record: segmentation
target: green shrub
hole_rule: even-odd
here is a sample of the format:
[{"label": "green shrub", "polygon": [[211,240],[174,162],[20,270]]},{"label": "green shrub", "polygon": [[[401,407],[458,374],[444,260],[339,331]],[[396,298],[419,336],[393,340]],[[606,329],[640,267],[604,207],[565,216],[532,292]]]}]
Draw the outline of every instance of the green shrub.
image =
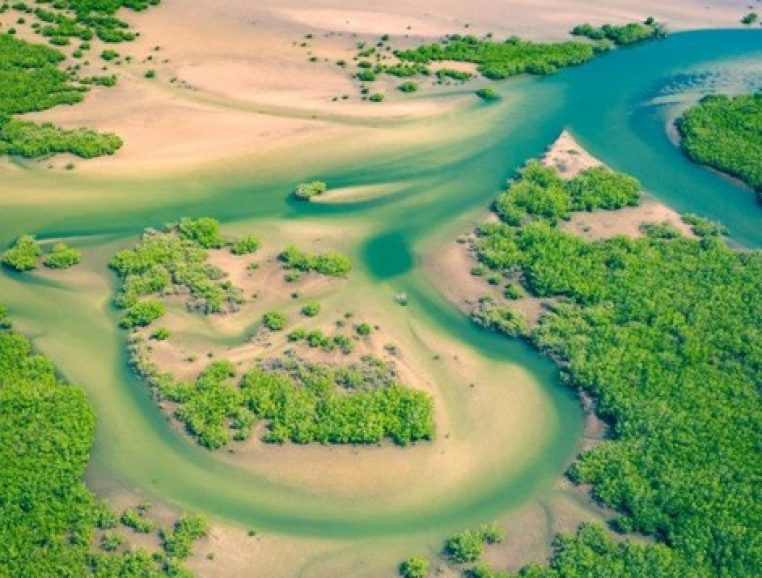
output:
[{"label": "green shrub", "polygon": [[429,575],[430,563],[427,559],[419,557],[411,557],[402,563],[399,570],[400,575],[403,578],[425,578]]},{"label": "green shrub", "polygon": [[44,264],[47,267],[57,269],[65,269],[73,266],[81,262],[82,255],[80,251],[72,248],[63,243],[56,243],[51,252],[45,257]]},{"label": "green shrub", "polygon": [[2,259],[3,264],[18,271],[28,271],[34,269],[38,266],[40,256],[43,250],[33,235],[22,235],[16,241],[13,246],[4,253]]},{"label": "green shrub", "polygon": [[161,535],[164,550],[169,558],[186,559],[191,555],[193,543],[207,535],[209,528],[209,524],[206,518],[200,515],[185,515],[176,522],[171,530],[162,530]]},{"label": "green shrub", "polygon": [[363,336],[369,336],[372,331],[371,326],[367,322],[363,322],[355,326],[355,330],[358,335]]},{"label": "green shrub", "polygon": [[445,551],[449,558],[458,563],[474,562],[482,556],[484,549],[484,543],[482,537],[478,531],[466,530],[446,540]]},{"label": "green shrub", "polygon": [[751,25],[755,23],[758,19],[758,14],[755,12],[750,12],[741,19],[741,23],[747,25]]},{"label": "green shrub", "polygon": [[136,303],[130,307],[120,321],[120,326],[127,329],[137,327],[144,327],[150,324],[155,320],[165,315],[166,309],[163,303],[155,299],[145,301]]},{"label": "green shrub", "polygon": [[184,218],[180,220],[177,229],[180,236],[184,238],[192,240],[202,247],[207,249],[212,248],[219,248],[223,246],[224,242],[220,233],[220,223],[214,219],[204,217],[197,219]]},{"label": "green shrub", "polygon": [[406,81],[401,84],[398,87],[399,90],[405,93],[409,93],[416,92],[419,87],[417,83],[412,81]]},{"label": "green shrub", "polygon": [[328,190],[328,186],[324,182],[316,180],[316,181],[302,183],[295,189],[294,195],[301,200],[309,200],[314,196],[322,194]]},{"label": "green shrub", "polygon": [[145,517],[141,514],[133,509],[129,508],[123,512],[120,518],[120,522],[124,525],[133,529],[135,532],[148,534],[154,531],[157,525],[150,519]]},{"label": "green shrub", "polygon": [[313,317],[319,314],[321,309],[320,303],[315,301],[311,301],[302,307],[302,314],[308,317]]},{"label": "green shrub", "polygon": [[476,95],[483,100],[488,101],[493,101],[498,100],[501,98],[499,93],[495,90],[489,87],[484,87],[476,91]]},{"label": "green shrub", "polygon": [[231,252],[236,255],[242,255],[254,253],[260,247],[261,243],[260,239],[258,237],[251,235],[247,235],[238,240],[232,245]]},{"label": "green shrub", "polygon": [[263,315],[262,320],[265,327],[271,331],[280,331],[284,329],[287,323],[287,318],[284,313],[276,311],[269,311]]},{"label": "green shrub", "polygon": [[349,258],[339,253],[331,252],[320,254],[309,254],[292,245],[288,247],[278,256],[285,269],[294,269],[305,272],[315,271],[324,275],[333,276],[345,276],[351,269],[351,262]]},{"label": "green shrub", "polygon": [[159,341],[165,341],[172,335],[169,329],[165,327],[161,327],[152,332],[150,336],[151,339]]},{"label": "green shrub", "polygon": [[369,101],[374,102],[381,102],[383,101],[385,97],[383,93],[379,93],[378,92],[371,94],[368,98]]}]

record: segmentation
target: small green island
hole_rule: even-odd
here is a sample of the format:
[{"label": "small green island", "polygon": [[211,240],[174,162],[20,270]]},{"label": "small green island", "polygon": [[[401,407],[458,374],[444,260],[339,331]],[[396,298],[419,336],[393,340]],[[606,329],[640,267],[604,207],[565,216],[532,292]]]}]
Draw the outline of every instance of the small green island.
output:
[{"label": "small green island", "polygon": [[685,112],[676,123],[681,138],[680,143],[681,149],[693,160],[738,178],[744,182],[756,192],[758,198],[762,203],[762,110],[762,93],[730,97],[721,95],[712,95],[704,97],[699,103]]}]

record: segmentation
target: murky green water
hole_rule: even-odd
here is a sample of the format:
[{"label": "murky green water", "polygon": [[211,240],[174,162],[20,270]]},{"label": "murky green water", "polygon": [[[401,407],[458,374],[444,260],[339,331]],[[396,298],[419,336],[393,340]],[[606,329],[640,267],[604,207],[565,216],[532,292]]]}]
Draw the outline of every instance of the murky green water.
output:
[{"label": "murky green water", "polygon": [[[4,273],[0,277],[0,300],[11,306],[15,320],[73,381],[87,387],[100,417],[91,470],[93,484],[117,483],[220,518],[279,532],[327,537],[397,536],[448,529],[494,518],[550,488],[576,450],[582,429],[582,413],[572,394],[560,385],[552,365],[524,345],[477,329],[440,295],[420,269],[422,254],[473,226],[510,174],[527,159],[538,155],[567,127],[591,152],[616,168],[637,176],[654,195],[681,211],[689,210],[727,223],[737,241],[750,246],[762,245],[762,211],[749,190],[685,160],[667,138],[664,125],[674,106],[707,90],[762,87],[762,32],[727,31],[677,34],[664,41],[612,53],[590,64],[545,79],[519,78],[500,84],[505,99],[497,104],[472,103],[449,115],[415,122],[422,140],[377,146],[367,130],[356,144],[331,142],[293,155],[259,159],[249,167],[163,180],[97,180],[36,170],[0,175],[0,244],[5,245],[21,232],[38,232],[40,236],[77,236],[88,247],[87,280],[71,285]],[[132,242],[143,227],[159,225],[183,215],[207,215],[252,228],[286,219],[339,226],[361,224],[364,235],[350,249],[358,266],[355,274],[367,286],[369,298],[382,299],[404,290],[410,298],[407,316],[477,352],[485,360],[507,360],[526,369],[526,379],[544,394],[550,416],[546,438],[537,441],[530,463],[518,469],[496,457],[496,467],[453,495],[434,495],[412,507],[390,508],[270,481],[237,468],[179,437],[127,367],[123,333],[118,332],[109,302],[114,286],[105,264],[118,247]],[[287,198],[295,183],[318,176],[334,187],[393,182],[398,191],[382,198],[345,205],[298,204]],[[735,70],[739,73],[724,83],[706,84],[706,70]],[[394,133],[406,129],[398,125],[372,129]]]}]

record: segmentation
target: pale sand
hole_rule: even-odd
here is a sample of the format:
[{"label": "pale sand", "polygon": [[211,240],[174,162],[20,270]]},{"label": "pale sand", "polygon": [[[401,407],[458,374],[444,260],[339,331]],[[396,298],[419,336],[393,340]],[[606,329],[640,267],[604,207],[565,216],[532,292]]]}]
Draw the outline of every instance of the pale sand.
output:
[{"label": "pale sand", "polygon": [[[371,119],[413,119],[439,113],[459,104],[458,98],[447,101],[405,98],[394,90],[398,79],[387,79],[375,84],[389,96],[381,106],[361,101],[349,72],[333,64],[339,57],[349,61],[356,52],[354,36],[371,41],[384,32],[395,35],[398,46],[453,32],[495,33],[499,37],[515,34],[535,39],[564,39],[569,28],[580,22],[622,22],[653,15],[675,29],[734,26],[746,8],[741,1],[717,0],[699,3],[689,0],[667,3],[646,0],[635,6],[623,0],[591,0],[574,4],[561,0],[519,0],[460,2],[454,0],[417,2],[393,0],[380,7],[342,0],[288,0],[274,5],[262,1],[226,0],[210,3],[187,0],[164,0],[158,8],[123,15],[141,35],[136,42],[116,46],[119,52],[134,56],[132,64],[108,65],[120,78],[115,89],[93,88],[82,105],[58,108],[29,116],[37,120],[49,120],[65,127],[85,126],[122,135],[126,145],[113,157],[86,161],[64,157],[53,160],[54,167],[73,160],[79,171],[144,172],[211,166],[223,159],[240,158],[266,150],[343,135],[346,139],[365,133],[351,123]],[[84,73],[100,74],[102,42],[94,41]],[[14,22],[18,13],[11,11],[0,16],[5,27]],[[20,36],[34,40],[28,25],[16,25]],[[142,77],[150,67],[158,71],[156,80]],[[344,94],[350,95],[350,100],[331,100]],[[319,58],[315,64],[307,60],[313,55]]]},{"label": "pale sand", "polygon": [[[638,206],[625,208],[613,211],[576,212],[569,221],[560,224],[562,230],[592,240],[598,240],[620,235],[636,238],[644,236],[641,226],[645,223],[659,223],[666,222],[676,227],[685,236],[694,237],[689,225],[683,222],[679,213],[653,198],[645,195]],[[571,179],[580,172],[590,167],[602,165],[601,161],[589,154],[567,131],[564,131],[543,156],[542,163],[556,169],[562,178]]]}]

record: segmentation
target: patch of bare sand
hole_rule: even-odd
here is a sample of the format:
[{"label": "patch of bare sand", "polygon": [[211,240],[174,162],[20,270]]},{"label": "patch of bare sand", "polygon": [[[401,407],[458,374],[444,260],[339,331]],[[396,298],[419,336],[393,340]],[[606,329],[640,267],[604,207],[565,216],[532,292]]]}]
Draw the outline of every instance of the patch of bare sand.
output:
[{"label": "patch of bare sand", "polygon": [[[669,223],[677,228],[685,236],[694,237],[689,225],[683,222],[679,213],[647,195],[638,206],[624,208],[613,211],[575,212],[570,220],[560,224],[561,230],[592,240],[598,240],[620,235],[636,238],[644,236],[641,226],[645,223]],[[557,170],[558,174],[565,179],[570,179],[588,168],[603,165],[601,161],[589,154],[565,129],[542,158],[542,163]]]},{"label": "patch of bare sand", "polygon": [[510,281],[506,279],[496,286],[487,281],[488,275],[480,276],[471,274],[472,269],[479,265],[470,243],[474,240],[472,236],[465,236],[460,242],[448,244],[436,251],[424,256],[423,267],[426,272],[447,299],[456,304],[465,313],[470,315],[482,297],[490,297],[497,305],[507,305],[524,315],[530,327],[535,325],[545,310],[549,301],[527,295],[511,301],[504,296],[504,287]]}]

